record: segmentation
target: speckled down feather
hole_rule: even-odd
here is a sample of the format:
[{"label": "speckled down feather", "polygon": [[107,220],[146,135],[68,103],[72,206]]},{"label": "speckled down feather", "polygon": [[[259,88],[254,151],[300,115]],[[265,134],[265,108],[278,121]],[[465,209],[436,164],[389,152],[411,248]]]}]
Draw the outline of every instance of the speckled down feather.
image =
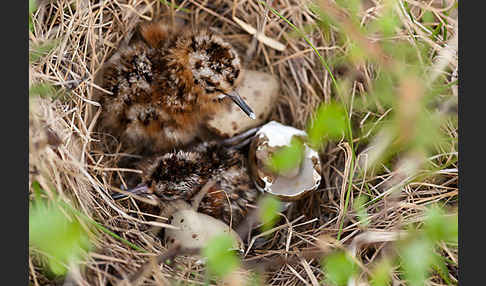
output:
[{"label": "speckled down feather", "polygon": [[239,57],[234,49],[219,37],[205,29],[193,30],[186,27],[174,26],[159,21],[155,22],[142,23],[129,41],[123,42],[118,49],[97,74],[94,82],[109,93],[95,89],[95,99],[103,106],[99,122],[100,130],[116,137],[128,148],[132,148],[135,153],[147,150],[154,152],[168,151],[172,148],[184,145],[194,140],[200,133],[200,126],[221,108],[227,107],[231,100],[224,98],[223,94],[232,92],[238,84],[241,70]]},{"label": "speckled down feather", "polygon": [[260,193],[255,187],[249,176],[245,157],[237,150],[224,148],[216,144],[203,143],[188,151],[180,151],[169,153],[147,160],[141,168],[144,172],[142,183],[147,185],[152,193],[156,195],[163,201],[170,201],[178,199],[191,200],[210,179],[216,182],[199,204],[199,211],[222,220],[236,227],[249,212],[249,204],[254,205]]}]

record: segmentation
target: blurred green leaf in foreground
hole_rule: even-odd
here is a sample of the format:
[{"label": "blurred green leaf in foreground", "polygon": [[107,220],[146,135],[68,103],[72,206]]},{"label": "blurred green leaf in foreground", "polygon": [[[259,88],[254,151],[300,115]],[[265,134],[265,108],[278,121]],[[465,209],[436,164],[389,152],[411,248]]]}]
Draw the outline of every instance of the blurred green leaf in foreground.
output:
[{"label": "blurred green leaf in foreground", "polygon": [[332,254],[328,256],[323,259],[322,264],[326,274],[327,282],[332,285],[342,286],[347,285],[350,278],[357,273],[358,267],[352,259],[347,253],[340,251]]},{"label": "blurred green leaf in foreground", "polygon": [[203,249],[202,252],[203,256],[207,258],[207,265],[209,273],[218,277],[222,278],[226,276],[236,269],[240,264],[240,260],[232,249],[235,244],[233,239],[230,235],[225,234],[223,235],[219,235],[212,238]]},{"label": "blurred green leaf in foreground", "polygon": [[[70,266],[79,262],[83,254],[91,248],[91,245],[87,234],[79,222],[75,217],[68,217],[66,213],[57,204],[47,205],[46,202],[40,200],[38,191],[35,191],[36,198],[30,208],[29,213],[29,246],[33,247],[47,262],[49,270],[55,275],[65,275]],[[39,189],[34,187],[34,190]]]},{"label": "blurred green leaf in foreground", "polygon": [[342,105],[338,103],[332,103],[326,104],[321,104],[317,110],[315,119],[309,125],[307,132],[308,132],[309,140],[312,146],[316,147],[320,146],[325,139],[337,139],[343,135],[346,127],[346,113]]},{"label": "blurred green leaf in foreground", "polygon": [[271,156],[269,164],[269,168],[274,172],[278,174],[284,173],[296,167],[300,163],[302,158],[304,154],[304,146],[301,140],[295,137],[291,138],[291,144],[282,148],[278,150]]},{"label": "blurred green leaf in foreground", "polygon": [[262,223],[262,233],[272,228],[277,221],[278,217],[278,211],[280,211],[281,203],[279,199],[273,196],[265,196],[260,200],[259,204],[260,216],[260,220]]},{"label": "blurred green leaf in foreground", "polygon": [[400,259],[404,274],[404,278],[408,281],[410,286],[423,285],[429,274],[433,270],[437,271],[444,281],[449,281],[448,272],[444,262],[444,257],[437,255],[436,250],[439,242],[453,243],[457,243],[458,239],[458,219],[457,214],[449,215],[441,208],[437,206],[433,206],[427,209],[422,231],[410,230],[406,239],[400,241],[398,246]]}]

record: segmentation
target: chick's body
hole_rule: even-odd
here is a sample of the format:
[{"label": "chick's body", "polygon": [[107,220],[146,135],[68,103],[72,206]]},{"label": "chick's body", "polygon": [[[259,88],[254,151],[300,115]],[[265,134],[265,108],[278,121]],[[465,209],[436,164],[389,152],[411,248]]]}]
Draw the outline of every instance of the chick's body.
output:
[{"label": "chick's body", "polygon": [[99,123],[103,131],[115,136],[123,143],[124,147],[133,148],[135,152],[145,150],[156,152],[166,151],[172,148],[186,144],[198,136],[201,124],[217,111],[230,103],[223,97],[235,89],[240,75],[240,64],[238,56],[230,45],[217,36],[205,30],[194,31],[184,27],[180,28],[160,22],[142,23],[131,39],[120,46],[118,50],[104,65],[98,74],[95,82],[108,93],[97,90],[94,97],[103,105]]},{"label": "chick's body", "polygon": [[211,180],[214,184],[200,202],[198,211],[219,219],[235,227],[239,224],[248,213],[250,209],[249,205],[255,205],[259,192],[254,186],[247,169],[247,163],[243,155],[235,149],[228,149],[216,144],[203,143],[196,146],[189,151],[182,151],[167,153],[161,156],[152,158],[141,165],[141,169],[145,171],[141,183],[146,185],[150,191],[164,201],[170,201],[181,199],[188,201],[198,194],[202,187]]}]

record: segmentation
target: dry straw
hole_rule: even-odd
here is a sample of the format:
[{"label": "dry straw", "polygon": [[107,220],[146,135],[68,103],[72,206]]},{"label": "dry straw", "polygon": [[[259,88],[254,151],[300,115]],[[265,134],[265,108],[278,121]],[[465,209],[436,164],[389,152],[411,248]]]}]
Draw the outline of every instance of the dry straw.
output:
[{"label": "dry straw", "polygon": [[[139,21],[152,19],[161,15],[186,18],[195,26],[208,25],[234,45],[241,55],[245,55],[255,34],[258,41],[252,55],[244,63],[247,68],[268,72],[278,77],[281,85],[281,95],[275,104],[271,119],[303,129],[309,117],[321,102],[329,102],[332,96],[331,77],[306,41],[293,32],[287,23],[271,12],[264,21],[265,6],[258,1],[221,0],[207,1],[192,0],[178,1],[179,9],[165,1],[134,0],[122,1],[53,0],[39,2],[39,7],[33,16],[33,31],[29,35],[31,49],[35,46],[51,40],[58,40],[58,46],[29,66],[29,85],[45,82],[60,86],[66,95],[53,99],[32,99],[30,103],[30,127],[29,184],[36,180],[47,193],[48,199],[54,199],[53,189],[57,192],[57,198],[75,207],[87,216],[133,244],[128,244],[103,231],[94,239],[95,249],[88,256],[79,273],[75,271],[67,276],[80,285],[117,285],[134,274],[153,257],[166,251],[159,237],[149,230],[153,227],[165,227],[166,218],[158,218],[162,223],[153,223],[157,215],[147,213],[147,204],[134,199],[115,203],[106,192],[120,186],[113,184],[129,172],[137,171],[116,168],[116,162],[128,155],[120,153],[114,138],[93,132],[99,113],[98,104],[92,101],[93,90],[101,88],[93,84],[94,75],[103,62],[107,60],[124,36],[130,33]],[[252,247],[244,257],[247,262],[270,261],[276,257],[294,257],[294,263],[281,266],[265,274],[266,283],[272,285],[315,285],[324,278],[318,258],[301,256],[304,251],[322,246],[317,238],[323,236],[336,237],[338,221],[344,221],[340,244],[349,244],[362,227],[353,215],[343,214],[340,200],[348,183],[347,150],[332,143],[321,154],[324,164],[322,169],[323,181],[319,192],[300,202],[283,215],[279,225],[271,232],[271,238],[263,243],[258,239],[251,240]],[[431,180],[405,185],[397,200],[380,199],[370,204],[367,209],[370,216],[369,230],[394,232],[402,222],[420,220],[424,206],[437,201],[446,201],[457,197],[457,169],[452,168]],[[317,29],[307,29],[317,24],[317,17],[308,8],[305,1],[281,0],[272,2],[272,6],[295,25],[305,29],[307,38],[326,59],[347,47],[339,46],[334,33],[325,38]],[[204,280],[204,268],[190,257],[178,257],[176,266],[150,264],[152,268],[144,278],[139,281],[140,285],[167,285],[177,279],[190,283],[201,284]],[[386,189],[386,184],[393,176],[393,171],[386,172],[351,182],[355,195],[366,189],[378,198]],[[34,286],[52,283],[44,274],[35,256],[29,256],[29,279]],[[380,12],[380,4],[373,0],[360,16],[365,22]],[[372,263],[383,245],[383,238],[376,239],[378,248],[363,257],[363,265]],[[415,24],[407,21],[402,37],[408,37],[412,31],[422,29]],[[446,150],[439,155],[441,162],[453,159],[455,150]],[[364,78],[369,80],[372,68],[364,65],[355,68],[364,72]],[[447,256],[456,261],[458,252],[447,249]],[[353,250],[359,257],[367,248],[361,245]],[[445,11],[438,8],[430,8],[429,1],[419,2],[437,13]],[[352,94],[364,86],[359,82],[353,82]],[[93,230],[91,224],[84,220],[82,225]],[[457,136],[457,131],[450,129],[451,137]],[[404,1],[413,6],[417,1]],[[136,250],[134,244],[146,251]]]}]

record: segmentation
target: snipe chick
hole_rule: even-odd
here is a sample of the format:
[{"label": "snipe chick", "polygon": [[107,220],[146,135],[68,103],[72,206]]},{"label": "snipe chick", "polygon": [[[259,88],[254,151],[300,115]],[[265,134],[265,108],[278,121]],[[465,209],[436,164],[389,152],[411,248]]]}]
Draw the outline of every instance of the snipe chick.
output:
[{"label": "snipe chick", "polygon": [[[228,148],[218,142],[203,142],[186,151],[181,150],[167,153],[161,156],[157,156],[146,159],[139,166],[143,173],[140,185],[128,192],[139,194],[153,194],[163,202],[169,202],[177,200],[191,201],[211,179],[213,184],[202,198],[199,206],[198,211],[219,219],[235,227],[247,216],[252,206],[256,205],[260,192],[255,187],[249,175],[246,159],[241,151],[235,148]],[[114,199],[123,197],[123,195],[115,194]]]},{"label": "snipe chick", "polygon": [[241,78],[241,64],[237,53],[231,45],[218,36],[206,29],[194,30],[185,26],[170,25],[163,21],[141,23],[130,40],[123,43],[115,54],[106,62],[97,75],[95,82],[108,93],[97,90],[95,96],[103,108],[99,123],[102,130],[118,138],[126,148],[130,148],[136,153],[166,151],[187,144],[200,135],[201,125],[220,109],[230,104],[228,98],[238,105],[249,117],[254,118],[254,113],[238,94],[236,89]]}]

